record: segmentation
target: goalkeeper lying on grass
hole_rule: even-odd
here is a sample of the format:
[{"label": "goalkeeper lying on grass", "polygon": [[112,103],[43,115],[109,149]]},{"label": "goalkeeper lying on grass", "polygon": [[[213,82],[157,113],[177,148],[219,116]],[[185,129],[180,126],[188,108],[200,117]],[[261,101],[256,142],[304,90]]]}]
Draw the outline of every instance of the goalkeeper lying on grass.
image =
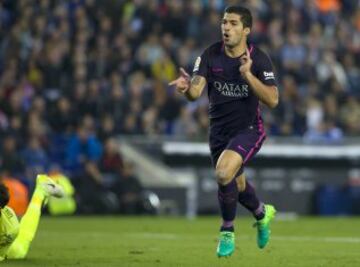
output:
[{"label": "goalkeeper lying on grass", "polygon": [[7,259],[22,259],[26,257],[31,243],[36,233],[41,214],[41,209],[44,203],[49,196],[61,197],[63,196],[63,192],[62,188],[46,175],[41,174],[37,176],[35,189],[26,212],[19,223],[16,215],[12,209],[7,206],[9,199],[9,193],[7,187],[0,183],[0,261]]}]

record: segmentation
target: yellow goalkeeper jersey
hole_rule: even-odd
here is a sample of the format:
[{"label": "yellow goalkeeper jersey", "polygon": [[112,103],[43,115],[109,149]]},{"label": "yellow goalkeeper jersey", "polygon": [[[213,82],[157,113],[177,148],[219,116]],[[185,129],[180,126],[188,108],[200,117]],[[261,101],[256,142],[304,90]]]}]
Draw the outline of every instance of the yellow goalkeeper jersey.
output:
[{"label": "yellow goalkeeper jersey", "polygon": [[19,231],[19,222],[17,217],[15,213],[10,207],[6,206],[1,210],[0,217],[0,261],[4,260],[4,259],[9,248],[17,236]]}]

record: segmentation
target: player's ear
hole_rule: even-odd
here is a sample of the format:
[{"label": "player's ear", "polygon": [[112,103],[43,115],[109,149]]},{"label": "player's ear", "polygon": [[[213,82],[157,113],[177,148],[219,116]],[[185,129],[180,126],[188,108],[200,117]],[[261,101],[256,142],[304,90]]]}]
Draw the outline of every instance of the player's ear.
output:
[{"label": "player's ear", "polygon": [[250,32],[250,29],[251,28],[247,27],[244,29],[244,32],[247,36]]}]

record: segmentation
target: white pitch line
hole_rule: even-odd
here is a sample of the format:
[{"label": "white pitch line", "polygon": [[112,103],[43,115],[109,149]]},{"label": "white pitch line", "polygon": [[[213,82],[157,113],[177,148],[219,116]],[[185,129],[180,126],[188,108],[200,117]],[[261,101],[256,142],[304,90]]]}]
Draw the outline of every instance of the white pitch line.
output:
[{"label": "white pitch line", "polygon": [[[300,236],[284,236],[273,235],[270,239],[279,241],[300,242],[317,242],[338,243],[360,243],[360,237],[322,237]],[[183,235],[178,234],[166,233],[142,232],[144,233],[135,233],[131,234],[131,233],[125,235],[133,238],[146,239],[176,240],[187,239],[193,238],[193,236]],[[240,235],[236,238],[241,239],[250,239],[255,238],[255,236],[245,235]],[[202,235],[195,238],[208,239],[217,238],[212,236]]]}]

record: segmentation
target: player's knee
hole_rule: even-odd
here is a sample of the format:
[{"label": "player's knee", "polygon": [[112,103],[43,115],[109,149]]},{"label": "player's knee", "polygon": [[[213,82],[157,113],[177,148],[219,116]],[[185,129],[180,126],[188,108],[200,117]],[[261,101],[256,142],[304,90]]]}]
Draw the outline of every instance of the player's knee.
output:
[{"label": "player's knee", "polygon": [[218,184],[222,185],[226,185],[227,184],[232,180],[233,176],[230,171],[224,168],[217,168],[215,172],[216,176],[216,177]]}]

